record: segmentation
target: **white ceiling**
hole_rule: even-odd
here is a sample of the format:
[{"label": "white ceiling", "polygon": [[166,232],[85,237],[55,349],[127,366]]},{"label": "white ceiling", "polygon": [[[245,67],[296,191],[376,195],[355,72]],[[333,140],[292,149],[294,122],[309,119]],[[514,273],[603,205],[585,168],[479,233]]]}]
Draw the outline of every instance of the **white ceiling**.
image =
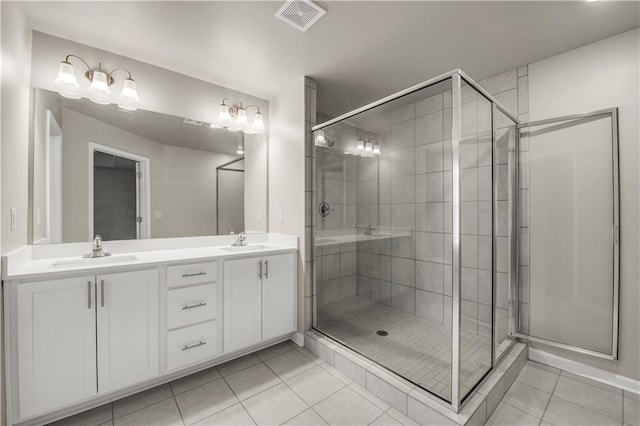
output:
[{"label": "white ceiling", "polygon": [[540,2],[403,2],[385,1],[319,2],[329,12],[305,34],[273,17],[282,3],[263,1],[196,2],[111,2],[33,2],[21,4],[34,29],[127,56],[178,72],[268,99],[273,98],[282,86],[303,75],[314,77],[319,82],[319,110],[332,115],[337,115],[454,68],[461,68],[477,80],[535,61],[638,27],[640,19],[639,3],[635,1],[565,2],[546,1]]}]

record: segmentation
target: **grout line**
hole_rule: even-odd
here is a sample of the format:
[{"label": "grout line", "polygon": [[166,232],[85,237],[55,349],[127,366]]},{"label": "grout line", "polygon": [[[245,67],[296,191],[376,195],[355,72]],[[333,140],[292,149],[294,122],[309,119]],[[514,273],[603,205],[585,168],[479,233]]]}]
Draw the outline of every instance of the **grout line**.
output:
[{"label": "grout line", "polygon": [[561,373],[557,374],[557,375],[555,383],[551,393],[551,396],[548,401],[546,405],[542,415],[540,419],[540,422],[542,422],[542,420],[545,416],[549,405],[550,405],[551,400],[554,396],[556,388],[560,378]]},{"label": "grout line", "polygon": [[179,413],[182,421],[183,425],[186,425],[186,423],[183,415],[177,400],[175,393],[171,384],[171,382],[169,382],[168,385],[173,398]]},{"label": "grout line", "polygon": [[133,394],[128,397],[122,398],[118,400],[111,402],[112,414],[112,420],[119,419],[142,410],[153,406],[160,403],[164,402],[169,399],[174,398],[173,392],[170,387],[171,396],[164,398],[126,413],[115,418],[115,402],[121,401],[127,398],[140,395],[140,394],[163,386],[164,385],[159,385],[159,386],[152,388],[139,392]]},{"label": "grout line", "polygon": [[[245,406],[231,386],[230,386],[225,377],[222,377],[226,384],[238,401],[238,402],[256,425],[258,424],[258,423],[248,410],[247,410]],[[205,418],[207,418],[220,412],[224,410],[225,409],[221,410],[206,417]],[[258,395],[265,391],[263,391],[255,395]],[[272,388],[272,387],[269,388],[265,390],[268,390]],[[232,404],[231,407],[235,405],[237,404]]]}]

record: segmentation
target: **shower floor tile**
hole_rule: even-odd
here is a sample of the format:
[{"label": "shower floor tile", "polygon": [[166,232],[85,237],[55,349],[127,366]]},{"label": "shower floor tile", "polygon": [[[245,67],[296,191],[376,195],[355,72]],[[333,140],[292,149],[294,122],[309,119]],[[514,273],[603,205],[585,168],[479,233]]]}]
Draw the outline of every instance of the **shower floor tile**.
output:
[{"label": "shower floor tile", "polygon": [[[355,296],[317,308],[317,329],[338,340],[356,351],[446,400],[451,400],[451,350],[452,328],[387,306]],[[484,337],[461,331],[460,337],[461,344],[460,381],[463,395],[489,370],[491,361],[491,340],[489,336]],[[388,335],[382,336],[375,333],[380,330],[388,331]]]}]

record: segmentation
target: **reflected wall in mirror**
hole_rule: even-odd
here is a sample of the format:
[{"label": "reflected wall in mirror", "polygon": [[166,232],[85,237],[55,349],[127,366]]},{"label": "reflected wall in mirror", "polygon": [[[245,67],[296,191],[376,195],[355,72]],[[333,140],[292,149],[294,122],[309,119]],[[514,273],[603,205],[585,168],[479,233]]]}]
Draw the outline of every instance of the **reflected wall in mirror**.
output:
[{"label": "reflected wall in mirror", "polygon": [[65,243],[89,241],[98,233],[106,240],[202,236],[245,231],[266,231],[266,182],[267,142],[265,135],[248,135],[223,129],[213,129],[206,123],[143,110],[125,111],[114,105],[98,105],[86,99],[70,100],[50,91],[35,88],[31,202],[33,243]]}]

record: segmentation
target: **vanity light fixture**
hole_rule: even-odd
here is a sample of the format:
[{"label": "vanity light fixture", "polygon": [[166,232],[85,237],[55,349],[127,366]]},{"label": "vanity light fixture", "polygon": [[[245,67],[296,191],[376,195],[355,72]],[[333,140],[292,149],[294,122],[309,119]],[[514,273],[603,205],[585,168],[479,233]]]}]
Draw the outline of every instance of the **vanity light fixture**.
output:
[{"label": "vanity light fixture", "polygon": [[374,143],[361,137],[357,142],[355,150],[348,151],[344,151],[344,154],[357,156],[364,157],[372,157],[381,155],[381,149],[379,143]]},{"label": "vanity light fixture", "polygon": [[106,105],[111,103],[107,98],[111,93],[109,86],[113,85],[115,81],[113,75],[119,71],[125,71],[129,76],[123,80],[123,85],[118,106],[125,110],[132,111],[137,108],[133,105],[139,101],[135,81],[132,77],[131,72],[123,68],[116,69],[109,73],[103,72],[100,62],[97,69],[92,69],[86,61],[76,55],[69,54],[60,62],[58,74],[55,82],[64,89],[59,92],[62,96],[73,99],[79,99],[82,97],[73,92],[80,86],[76,78],[74,66],[70,61],[71,58],[75,58],[82,62],[87,69],[84,75],[91,83],[88,89],[92,95],[89,99],[96,103]]},{"label": "vanity light fixture", "polygon": [[[232,131],[242,131],[247,134],[254,134],[264,130],[264,125],[263,116],[258,106],[256,105],[249,105],[245,107],[242,103],[234,104],[227,98],[224,98],[220,106],[217,122],[209,124],[211,128],[226,128]],[[257,109],[252,122],[250,124],[247,115],[247,110],[252,107]]]}]

